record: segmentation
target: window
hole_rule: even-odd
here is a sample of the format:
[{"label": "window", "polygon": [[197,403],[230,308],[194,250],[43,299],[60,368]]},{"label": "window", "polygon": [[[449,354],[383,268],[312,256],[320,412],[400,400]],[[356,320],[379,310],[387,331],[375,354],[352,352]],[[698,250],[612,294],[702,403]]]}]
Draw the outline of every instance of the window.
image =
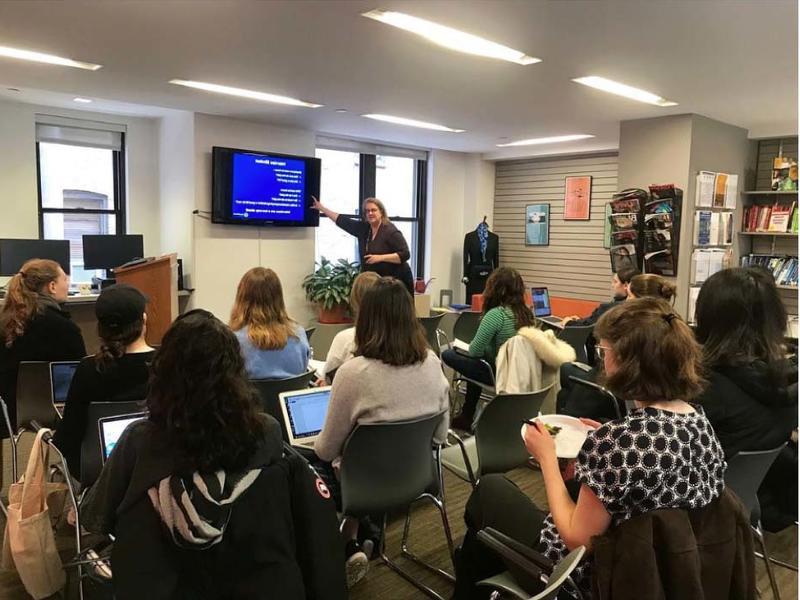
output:
[{"label": "window", "polygon": [[37,124],[37,160],[39,183],[39,211],[40,239],[64,239],[70,242],[71,280],[76,283],[91,281],[92,276],[103,276],[101,271],[83,270],[83,257],[82,236],[90,234],[124,234],[124,178],[123,133],[75,128],[55,125]]},{"label": "window", "polygon": [[[424,263],[424,217],[427,159],[425,153],[409,151],[413,156],[395,155],[390,149],[375,147],[357,148],[353,150],[318,148],[315,155],[322,160],[321,191],[321,201],[332,210],[353,218],[360,218],[362,199],[375,196],[384,203],[390,219],[403,234],[409,246],[411,254],[410,265],[416,276],[421,277]],[[353,237],[338,228],[330,220],[323,217],[316,232],[316,261],[324,257],[330,260],[346,259],[352,261],[359,261],[357,242]],[[398,149],[398,154],[404,153],[403,149]]]}]

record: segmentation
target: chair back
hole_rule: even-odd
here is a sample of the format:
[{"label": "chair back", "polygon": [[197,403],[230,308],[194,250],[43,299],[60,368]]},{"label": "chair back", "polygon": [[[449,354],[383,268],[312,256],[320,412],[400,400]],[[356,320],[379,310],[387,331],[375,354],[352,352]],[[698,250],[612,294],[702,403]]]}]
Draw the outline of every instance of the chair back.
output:
[{"label": "chair back", "polygon": [[437,356],[439,356],[441,351],[439,324],[446,313],[442,312],[437,314],[425,317],[418,317],[418,320],[425,330],[426,339],[431,349],[433,349]]},{"label": "chair back", "polygon": [[118,402],[98,402],[89,404],[80,454],[80,477],[73,473],[72,475],[80,480],[82,489],[86,489],[96,481],[103,467],[98,421],[102,418],[131,414],[144,411],[143,401],[120,401]]},{"label": "chair back", "polygon": [[725,483],[740,499],[751,516],[751,521],[756,524],[760,519],[760,507],[757,496],[757,491],[771,466],[785,445],[785,443],[771,450],[755,451],[742,451],[727,460],[727,469],[725,475]]},{"label": "chair back", "polygon": [[454,338],[458,339],[469,344],[472,341],[476,333],[483,313],[470,311],[462,311],[459,315],[454,324],[453,332]]},{"label": "chair back", "polygon": [[524,464],[529,460],[529,454],[519,433],[522,421],[534,418],[538,413],[544,400],[551,389],[552,385],[533,393],[513,394],[499,394],[488,403],[480,415],[475,428],[475,440],[478,457],[478,465],[476,465],[476,477],[492,473],[504,473]]},{"label": "chair back", "polygon": [[608,404],[615,419],[621,419],[628,411],[626,402],[620,402],[613,393],[598,384],[570,374],[569,380],[577,384],[590,389],[600,397],[604,398]]},{"label": "chair back", "polygon": [[587,342],[594,329],[593,325],[584,326],[564,327],[558,335],[558,338],[572,346],[576,353],[576,361],[589,364],[589,358],[587,352]]},{"label": "chair back", "polygon": [[310,343],[311,338],[316,329],[316,327],[310,327],[305,329],[307,340]]},{"label": "chair back", "polygon": [[293,377],[281,379],[270,379],[250,380],[257,390],[261,400],[262,410],[276,419],[280,425],[284,441],[288,441],[288,433],[284,423],[279,401],[279,393],[300,390],[307,388],[316,377],[316,372],[311,369],[304,373]]},{"label": "chair back", "polygon": [[342,499],[342,512],[349,516],[359,516],[369,514],[381,514],[406,506],[422,494],[438,486],[438,475],[433,452],[433,436],[444,415],[444,411],[439,413],[412,420],[394,422],[366,423],[357,425],[345,443],[340,468],[340,476]]},{"label": "chair back", "polygon": [[50,363],[42,361],[24,361],[19,363],[16,393],[16,401],[17,429],[31,429],[31,421],[35,420],[43,427],[54,428],[61,419],[52,401]]},{"label": "chair back", "polygon": [[529,600],[555,600],[558,596],[560,591],[582,559],[586,550],[584,546],[579,546],[573,550],[565,557],[557,563],[548,579],[546,587],[540,592]]}]

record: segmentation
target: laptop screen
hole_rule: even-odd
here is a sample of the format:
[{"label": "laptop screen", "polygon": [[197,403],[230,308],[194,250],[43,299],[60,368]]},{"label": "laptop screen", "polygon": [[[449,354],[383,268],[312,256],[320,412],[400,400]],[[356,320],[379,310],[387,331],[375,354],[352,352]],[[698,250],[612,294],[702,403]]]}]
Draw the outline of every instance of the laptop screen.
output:
[{"label": "laptop screen", "polygon": [[100,439],[103,462],[107,460],[127,426],[136,421],[144,417],[145,413],[130,414],[112,417],[101,418],[98,423],[100,432]]},{"label": "laptop screen", "polygon": [[330,397],[330,388],[326,389],[311,389],[307,392],[288,395],[283,398],[285,405],[293,438],[304,438],[314,436],[320,433],[326,416]]},{"label": "laptop screen", "polygon": [[71,382],[76,369],[79,363],[77,362],[55,362],[50,364],[51,378],[52,400],[55,404],[65,403]]},{"label": "laptop screen", "polygon": [[551,309],[548,288],[532,288],[532,293],[533,309],[535,317],[544,317],[551,316]]}]

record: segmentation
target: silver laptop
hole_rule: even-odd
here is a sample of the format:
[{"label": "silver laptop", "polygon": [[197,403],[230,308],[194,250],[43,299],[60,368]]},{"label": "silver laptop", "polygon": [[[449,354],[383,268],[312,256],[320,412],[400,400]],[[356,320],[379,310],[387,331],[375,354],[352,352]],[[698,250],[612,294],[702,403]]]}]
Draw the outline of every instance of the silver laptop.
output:
[{"label": "silver laptop", "polygon": [[331,386],[326,386],[279,393],[279,400],[282,414],[290,445],[312,448],[322,428],[327,412],[330,398]]},{"label": "silver laptop", "polygon": [[107,417],[103,417],[98,420],[98,424],[100,444],[100,451],[104,465],[125,429],[132,423],[145,417],[145,412],[136,413]]},{"label": "silver laptop", "polygon": [[63,407],[66,401],[71,382],[78,365],[80,361],[59,361],[50,363],[51,400],[60,414],[63,412]]},{"label": "silver laptop", "polygon": [[560,318],[552,316],[552,312],[548,288],[546,287],[533,287],[531,290],[534,316],[538,319],[552,326],[559,328],[563,328]]}]

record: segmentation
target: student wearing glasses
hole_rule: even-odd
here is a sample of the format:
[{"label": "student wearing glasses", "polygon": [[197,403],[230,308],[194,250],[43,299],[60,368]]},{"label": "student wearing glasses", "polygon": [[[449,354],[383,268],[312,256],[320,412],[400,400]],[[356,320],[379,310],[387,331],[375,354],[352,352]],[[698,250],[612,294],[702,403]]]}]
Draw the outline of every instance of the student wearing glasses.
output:
[{"label": "student wearing glasses", "polygon": [[352,219],[335,212],[322,205],[315,197],[313,207],[333,221],[340,228],[357,238],[361,263],[363,271],[373,271],[382,276],[391,276],[401,281],[413,297],[413,278],[409,264],[410,254],[408,245],[401,232],[389,219],[384,205],[378,198],[366,198],[362,208],[365,220]]}]

